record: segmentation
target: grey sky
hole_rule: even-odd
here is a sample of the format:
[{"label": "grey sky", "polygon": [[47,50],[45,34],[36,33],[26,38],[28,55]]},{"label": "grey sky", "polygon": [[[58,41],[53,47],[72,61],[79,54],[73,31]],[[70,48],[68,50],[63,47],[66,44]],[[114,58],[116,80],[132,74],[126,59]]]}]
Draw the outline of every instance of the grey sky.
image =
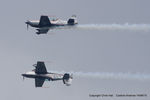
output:
[{"label": "grey sky", "polygon": [[[79,24],[111,24],[115,23],[122,24],[126,23],[135,24],[150,24],[150,19],[149,7],[150,1],[148,0],[73,0],[46,0],[42,1],[32,0],[26,0],[22,1],[18,0],[0,0],[0,10],[1,14],[0,23],[1,28],[0,45],[1,46],[0,53],[1,66],[0,77],[1,81],[0,86],[0,100],[15,100],[19,99],[24,100],[30,99],[43,100],[47,100],[51,99],[56,100],[62,99],[63,100],[86,100],[109,99],[136,100],[138,99],[149,100],[150,86],[150,80],[141,81],[135,80],[100,79],[94,78],[86,78],[74,77],[72,86],[68,87],[64,86],[62,81],[56,82],[47,82],[44,84],[50,88],[34,88],[34,79],[26,79],[23,83],[21,74],[34,68],[31,66],[39,60],[46,61],[47,70],[66,71],[103,72],[110,72],[117,73],[121,72],[128,73],[126,72],[137,73],[137,72],[150,74],[150,45],[149,47],[150,40],[150,36],[149,32],[137,31],[111,31],[89,30],[52,30],[46,35],[42,35],[38,36],[35,34],[36,30],[30,27],[28,31],[24,22],[30,19],[39,19],[40,15],[54,15],[57,17],[64,19],[68,19],[72,14],[76,14],[78,19]],[[112,94],[118,93],[129,94],[143,93],[148,95],[147,97],[137,98],[95,98],[89,97],[89,94]]]}]

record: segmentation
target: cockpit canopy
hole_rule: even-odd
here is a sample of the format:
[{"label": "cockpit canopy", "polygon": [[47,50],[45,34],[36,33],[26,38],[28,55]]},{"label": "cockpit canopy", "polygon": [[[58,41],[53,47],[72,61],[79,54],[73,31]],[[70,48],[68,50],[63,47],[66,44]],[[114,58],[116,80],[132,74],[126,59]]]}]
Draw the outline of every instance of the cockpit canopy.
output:
[{"label": "cockpit canopy", "polygon": [[55,17],[49,17],[49,20],[52,21],[57,21],[59,19]]}]

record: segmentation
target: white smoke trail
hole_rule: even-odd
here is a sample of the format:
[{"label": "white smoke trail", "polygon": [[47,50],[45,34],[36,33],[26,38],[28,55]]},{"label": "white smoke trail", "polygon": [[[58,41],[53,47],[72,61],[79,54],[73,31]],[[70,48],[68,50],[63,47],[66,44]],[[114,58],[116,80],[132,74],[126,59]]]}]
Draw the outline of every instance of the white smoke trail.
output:
[{"label": "white smoke trail", "polygon": [[[91,78],[106,79],[114,79],[119,80],[117,79],[122,80],[124,79],[125,80],[142,80],[140,81],[145,80],[150,80],[150,74],[135,73],[131,73],[127,72],[129,73],[125,73],[119,72],[121,73],[106,72],[77,72],[72,71],[68,72],[68,73],[73,74],[73,77],[80,78]],[[66,73],[65,71],[59,71],[61,72],[56,71],[52,71],[52,72],[59,73]]]},{"label": "white smoke trail", "polygon": [[75,72],[74,74],[79,77],[88,77],[93,78],[108,79],[121,79],[134,80],[132,79],[137,80],[150,80],[150,75],[146,74],[134,73],[136,74],[130,73],[120,73],[122,72],[118,73],[114,73],[110,72],[112,73],[106,72],[94,72],[96,73],[90,72],[85,73],[83,72]]},{"label": "white smoke trail", "polygon": [[132,31],[142,31],[149,32],[150,30],[150,24],[131,24],[125,23],[127,24],[85,24],[79,25],[81,24],[77,25],[76,26],[77,29],[94,30],[105,30],[116,31],[114,30],[119,31],[125,31],[123,30]]}]

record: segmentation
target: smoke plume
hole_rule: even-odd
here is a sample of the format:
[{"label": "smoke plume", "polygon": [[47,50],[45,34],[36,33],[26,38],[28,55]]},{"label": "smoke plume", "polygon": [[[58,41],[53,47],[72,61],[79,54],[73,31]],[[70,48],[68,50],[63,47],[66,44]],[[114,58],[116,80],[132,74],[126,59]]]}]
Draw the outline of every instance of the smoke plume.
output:
[{"label": "smoke plume", "polygon": [[125,23],[127,24],[80,24],[76,26],[77,29],[90,30],[108,30],[115,31],[113,30],[120,31],[125,31],[123,30],[132,31],[144,31],[149,32],[150,30],[150,24],[131,24]]},{"label": "smoke plume", "polygon": [[[145,80],[150,80],[150,74],[135,73],[128,73],[130,72],[126,73],[120,72],[119,73],[113,72],[81,72],[83,71],[77,72],[71,71],[66,73],[73,74],[73,78],[90,78],[105,79],[109,79],[124,80],[142,80],[140,81]],[[63,73],[63,74],[67,72],[64,71],[59,71],[61,72],[57,71],[53,71],[51,72],[58,73]]]}]

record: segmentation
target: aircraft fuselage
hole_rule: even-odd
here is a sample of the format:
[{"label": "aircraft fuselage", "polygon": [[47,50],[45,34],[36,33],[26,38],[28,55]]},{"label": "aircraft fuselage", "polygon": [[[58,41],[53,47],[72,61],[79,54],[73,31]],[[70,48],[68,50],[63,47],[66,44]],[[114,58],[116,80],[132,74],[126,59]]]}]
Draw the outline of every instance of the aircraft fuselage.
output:
[{"label": "aircraft fuselage", "polygon": [[35,33],[40,34],[46,34],[47,33],[49,29],[62,29],[67,28],[63,26],[73,26],[79,23],[77,22],[76,17],[77,16],[73,16],[67,21],[62,20],[58,19],[49,20],[48,16],[42,16],[41,15],[40,20],[33,20],[29,21],[29,20],[26,22],[25,22],[27,25],[27,29],[29,24],[31,27],[35,27],[38,32]]},{"label": "aircraft fuselage", "polygon": [[[52,80],[62,80],[63,78],[63,74],[52,73],[42,74],[37,74],[33,71],[29,71],[31,72],[28,72],[24,74],[22,74],[23,77],[32,78],[42,78],[46,79],[50,81],[50,80],[54,81]],[[60,76],[61,76],[61,77],[60,78]]]},{"label": "aircraft fuselage", "polygon": [[68,74],[69,73],[61,74],[47,72],[46,66],[45,65],[43,61],[38,61],[37,64],[32,65],[36,68],[34,70],[27,72],[23,74],[22,75],[24,80],[24,77],[31,78],[35,79],[35,87],[42,87],[43,84],[45,80],[52,81],[62,80],[64,84],[67,84],[65,85],[70,86],[71,85],[72,77],[73,79],[72,75]]}]

